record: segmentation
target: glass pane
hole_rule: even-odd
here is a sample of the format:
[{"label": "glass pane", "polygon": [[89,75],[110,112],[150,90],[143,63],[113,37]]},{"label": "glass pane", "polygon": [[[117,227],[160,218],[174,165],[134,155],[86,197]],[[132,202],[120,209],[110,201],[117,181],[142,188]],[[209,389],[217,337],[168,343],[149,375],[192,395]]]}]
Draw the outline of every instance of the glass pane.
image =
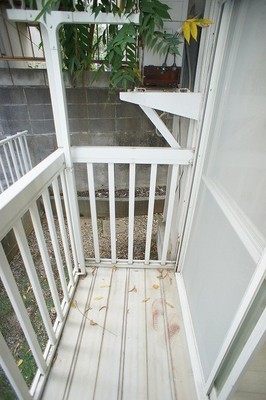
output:
[{"label": "glass pane", "polygon": [[266,26],[265,22],[266,12],[266,1],[256,1],[256,6],[250,1],[246,1],[241,4],[236,3],[233,28],[234,32],[230,34],[230,50],[225,61],[227,68],[223,68],[220,89],[221,96],[215,117],[214,136],[211,151],[212,156],[206,173],[218,181],[236,202],[262,236],[262,241],[266,244],[266,159],[265,155],[266,145],[266,136],[265,132],[266,124],[266,81],[265,76],[266,54],[265,48]]},{"label": "glass pane", "polygon": [[207,378],[238,308],[240,300],[244,294],[255,269],[255,265],[242,243],[207,189],[203,188],[200,194],[196,217],[194,221],[194,228],[190,239],[186,264],[183,272],[189,304],[200,354],[205,376]]}]

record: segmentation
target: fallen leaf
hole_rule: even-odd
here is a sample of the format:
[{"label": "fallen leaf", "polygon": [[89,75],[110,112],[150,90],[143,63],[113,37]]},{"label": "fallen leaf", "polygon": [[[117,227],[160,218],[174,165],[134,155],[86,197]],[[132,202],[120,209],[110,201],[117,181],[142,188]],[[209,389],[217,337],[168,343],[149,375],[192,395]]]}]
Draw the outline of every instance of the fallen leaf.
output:
[{"label": "fallen leaf", "polygon": [[128,291],[130,292],[137,292],[137,290],[135,286],[130,290]]},{"label": "fallen leaf", "polygon": [[118,267],[114,265],[112,268],[112,271],[116,271],[118,268]]},{"label": "fallen leaf", "polygon": [[90,321],[90,325],[94,326],[98,325],[95,321],[91,320]]},{"label": "fallen leaf", "polygon": [[91,310],[93,308],[89,307],[86,309],[85,308],[84,314]]},{"label": "fallen leaf", "polygon": [[94,298],[95,301],[98,301],[104,298],[101,296],[97,296],[95,297]]},{"label": "fallen leaf", "polygon": [[145,298],[141,301],[144,303],[150,300],[150,298]]},{"label": "fallen leaf", "polygon": [[105,284],[106,285],[101,285],[100,288],[107,288],[111,287],[111,285]]},{"label": "fallen leaf", "polygon": [[107,306],[103,306],[98,310],[101,311],[101,310],[106,308],[107,310]]},{"label": "fallen leaf", "polygon": [[155,284],[152,286],[154,289],[158,289],[159,287],[159,285],[157,284]]},{"label": "fallen leaf", "polygon": [[76,308],[76,304],[72,301],[71,300],[70,307],[75,308]]},{"label": "fallen leaf", "polygon": [[171,304],[167,302],[166,303],[170,308],[174,308],[175,307]]},{"label": "fallen leaf", "polygon": [[16,363],[18,367],[23,363],[23,359],[20,359],[16,361]]},{"label": "fallen leaf", "polygon": [[33,287],[29,286],[26,292],[27,295],[28,293],[32,288]]}]

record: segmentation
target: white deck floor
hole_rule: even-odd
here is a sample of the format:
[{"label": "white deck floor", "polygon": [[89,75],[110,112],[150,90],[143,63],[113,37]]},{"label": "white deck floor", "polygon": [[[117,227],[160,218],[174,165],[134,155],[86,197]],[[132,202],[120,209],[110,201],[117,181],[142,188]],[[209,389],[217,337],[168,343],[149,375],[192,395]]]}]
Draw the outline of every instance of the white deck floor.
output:
[{"label": "white deck floor", "polygon": [[186,342],[174,273],[155,269],[99,268],[92,273],[92,269],[88,269],[88,276],[80,280],[50,375],[42,399],[77,399],[111,400],[115,399],[136,400],[170,400],[174,399],[185,400],[195,400],[196,396]]}]

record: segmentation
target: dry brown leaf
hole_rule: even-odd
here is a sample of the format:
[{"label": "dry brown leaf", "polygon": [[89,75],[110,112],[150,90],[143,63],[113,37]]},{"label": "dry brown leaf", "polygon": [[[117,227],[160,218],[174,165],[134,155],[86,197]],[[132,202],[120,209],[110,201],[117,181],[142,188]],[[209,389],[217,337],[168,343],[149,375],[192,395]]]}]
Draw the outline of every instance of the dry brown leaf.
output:
[{"label": "dry brown leaf", "polygon": [[94,320],[90,320],[90,325],[94,326],[98,325]]},{"label": "dry brown leaf", "polygon": [[99,311],[101,311],[103,309],[107,309],[107,306],[103,306],[101,307],[100,307]]},{"label": "dry brown leaf", "polygon": [[18,367],[23,363],[23,359],[20,359],[16,361],[16,363]]},{"label": "dry brown leaf", "polygon": [[135,286],[130,290],[128,291],[130,292],[137,292],[137,290]]},{"label": "dry brown leaf", "polygon": [[153,286],[151,286],[155,289],[158,289],[159,287],[159,285],[157,284],[153,284]]},{"label": "dry brown leaf", "polygon": [[93,300],[98,301],[104,298],[101,296],[97,296],[93,298]]},{"label": "dry brown leaf", "polygon": [[149,298],[145,298],[141,301],[144,303],[145,303],[151,299]]},{"label": "dry brown leaf", "polygon": [[171,304],[167,302],[166,301],[166,306],[167,304],[170,308],[174,308],[175,307]]}]

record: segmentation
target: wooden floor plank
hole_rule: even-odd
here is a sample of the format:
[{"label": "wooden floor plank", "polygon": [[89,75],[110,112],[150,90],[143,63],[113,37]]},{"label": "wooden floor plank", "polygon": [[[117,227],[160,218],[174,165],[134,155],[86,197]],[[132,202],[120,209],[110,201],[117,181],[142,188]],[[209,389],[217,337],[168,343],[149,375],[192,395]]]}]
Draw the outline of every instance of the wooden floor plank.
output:
[{"label": "wooden floor plank", "polygon": [[144,270],[135,270],[130,270],[129,287],[129,292],[127,310],[126,339],[124,352],[125,354],[122,387],[121,399],[127,400],[132,399],[144,400],[148,399],[147,386],[147,369],[146,346],[146,326],[145,303],[146,298],[145,291]]},{"label": "wooden floor plank", "polygon": [[178,296],[174,275],[170,272],[153,269],[98,268],[93,276],[90,272],[87,277],[79,282],[72,307],[59,345],[58,354],[51,371],[42,399],[73,400],[81,399],[92,400],[192,400],[196,398]]},{"label": "wooden floor plank", "polygon": [[162,273],[161,286],[163,294],[167,319],[166,330],[166,334],[169,340],[169,344],[171,368],[173,373],[173,379],[175,394],[175,398],[180,399],[187,399],[194,400],[197,398],[195,389],[192,369],[188,353],[185,349],[187,349],[187,344],[185,332],[182,320],[182,313],[176,284],[176,280],[173,272],[164,270]]},{"label": "wooden floor plank", "polygon": [[125,302],[124,301],[127,296],[128,289],[127,282],[128,271],[124,269],[118,269],[112,272],[112,281],[110,291],[110,296],[108,304],[106,322],[105,326],[109,330],[105,330],[102,343],[100,360],[99,361],[97,377],[95,384],[94,399],[97,400],[106,400],[115,399],[117,396],[119,383],[121,360],[121,348],[123,341],[123,332],[124,320],[126,316]]},{"label": "wooden floor plank", "polygon": [[161,294],[161,280],[157,277],[161,275],[157,270],[145,271],[146,279],[146,295],[149,299],[146,303],[147,329],[147,342],[148,366],[149,400],[173,399],[173,395],[170,384],[165,385],[165,382],[169,382],[169,366],[165,334],[164,311]]}]

